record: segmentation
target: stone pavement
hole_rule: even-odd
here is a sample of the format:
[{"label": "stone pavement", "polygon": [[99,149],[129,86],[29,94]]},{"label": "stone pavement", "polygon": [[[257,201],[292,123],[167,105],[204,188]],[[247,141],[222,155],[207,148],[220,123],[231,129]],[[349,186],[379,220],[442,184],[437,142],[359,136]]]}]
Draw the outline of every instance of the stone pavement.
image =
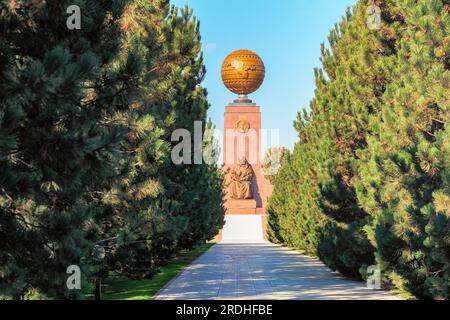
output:
[{"label": "stone pavement", "polygon": [[247,299],[263,300],[268,299],[308,299],[324,299],[333,300],[337,299],[386,300],[401,299],[387,292],[367,289],[365,283],[346,279],[337,273],[332,272],[319,261],[303,255],[295,251],[265,242],[263,243],[222,243],[215,245],[195,261],[156,295],[153,299],[162,300],[180,300]]}]

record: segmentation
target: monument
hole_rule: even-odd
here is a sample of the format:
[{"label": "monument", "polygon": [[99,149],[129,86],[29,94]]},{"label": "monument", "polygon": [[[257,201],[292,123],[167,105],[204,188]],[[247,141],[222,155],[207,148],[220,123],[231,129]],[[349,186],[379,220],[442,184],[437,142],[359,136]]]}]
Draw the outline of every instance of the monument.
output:
[{"label": "monument", "polygon": [[272,191],[272,187],[269,181],[265,179],[261,172],[261,112],[259,107],[249,99],[248,95],[256,91],[264,81],[265,73],[264,63],[256,53],[246,50],[238,50],[231,53],[224,61],[222,67],[222,78],[225,85],[230,91],[238,95],[236,99],[226,107],[224,115],[224,130],[223,153],[224,172],[226,181],[226,186],[224,204],[226,210],[225,225],[216,240],[265,240],[266,212],[267,199]]}]

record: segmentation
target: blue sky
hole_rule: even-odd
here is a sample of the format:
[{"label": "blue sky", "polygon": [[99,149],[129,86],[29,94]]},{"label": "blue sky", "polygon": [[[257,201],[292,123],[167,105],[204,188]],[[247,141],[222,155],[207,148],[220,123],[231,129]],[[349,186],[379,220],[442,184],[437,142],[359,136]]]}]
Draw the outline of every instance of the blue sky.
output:
[{"label": "blue sky", "polygon": [[309,108],[309,103],[314,95],[314,67],[320,67],[320,43],[327,43],[328,32],[343,16],[347,7],[354,4],[357,0],[172,0],[172,4],[182,7],[187,5],[194,10],[194,15],[200,20],[203,48],[207,73],[203,86],[207,88],[210,105],[209,115],[219,131],[223,129],[223,113],[226,105],[235,99],[235,95],[227,90],[222,83],[220,72],[222,62],[228,54],[237,49],[247,49],[258,53],[264,61],[266,69],[266,80],[258,91],[250,95],[251,99],[261,107],[263,129],[280,129],[280,145],[292,149],[298,137],[292,126],[298,111],[304,108]]}]

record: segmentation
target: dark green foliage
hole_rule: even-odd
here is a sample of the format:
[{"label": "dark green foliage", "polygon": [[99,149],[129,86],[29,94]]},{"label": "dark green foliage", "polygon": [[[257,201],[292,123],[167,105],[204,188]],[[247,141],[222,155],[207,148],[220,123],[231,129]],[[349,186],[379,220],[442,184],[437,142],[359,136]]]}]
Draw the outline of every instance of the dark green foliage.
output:
[{"label": "dark green foliage", "polygon": [[316,195],[309,192],[313,187],[311,176],[300,176],[299,173],[303,165],[299,158],[303,159],[301,153],[296,150],[301,147],[298,143],[296,149],[289,157],[277,174],[271,179],[275,189],[268,205],[268,234],[269,240],[278,243],[283,243],[291,247],[299,248],[312,255],[316,255],[316,250],[319,239],[319,235],[317,229],[323,222],[324,217],[321,215],[315,202]]},{"label": "dark green foliage", "polygon": [[94,213],[90,205],[80,199],[95,183],[92,177],[105,177],[111,169],[108,159],[124,132],[121,126],[101,121],[108,106],[101,103],[96,97],[109,89],[110,95],[115,93],[114,87],[107,85],[100,89],[86,89],[92,84],[110,82],[101,71],[114,57],[117,52],[120,31],[117,24],[108,22],[109,17],[118,18],[123,8],[124,1],[95,2],[91,1],[77,1],[85,13],[85,23],[82,30],[71,32],[66,28],[66,8],[73,2],[69,1],[3,1],[0,5],[0,55],[1,59],[0,88],[0,259],[1,290],[6,294],[18,298],[33,287],[51,296],[68,297],[77,293],[67,291],[65,284],[67,267],[88,258],[91,247],[84,235],[90,227],[88,222]]},{"label": "dark green foliage", "polygon": [[280,189],[286,187],[286,184],[280,182],[285,181],[289,181],[286,179],[289,166],[286,164],[290,162],[290,153],[287,153],[285,161],[282,166],[276,174],[271,176],[270,180],[273,185],[277,188],[277,192],[273,193],[267,208],[267,236],[268,240],[274,243],[284,243],[284,240],[280,233],[280,221],[285,215],[285,207],[286,203],[284,198],[280,195],[283,193]]},{"label": "dark green foliage", "polygon": [[395,79],[388,87],[384,99],[385,106],[379,119],[371,123],[373,130],[368,140],[368,147],[362,155],[360,163],[360,182],[358,186],[358,195],[361,205],[376,218],[367,229],[371,240],[377,248],[377,259],[384,268],[388,278],[397,286],[406,289],[420,298],[448,299],[450,295],[450,224],[449,151],[450,95],[448,89],[450,74],[448,68],[450,19],[445,10],[443,1],[420,1],[404,0],[399,2],[400,12],[406,24],[403,37],[399,43],[399,51],[392,73]]},{"label": "dark green foliage", "polygon": [[360,278],[369,265],[375,265],[374,249],[369,241],[363,228],[368,221],[363,219],[350,224],[339,223],[330,219],[321,230],[321,239],[317,248],[319,258],[333,270],[337,270],[345,276],[353,278]]},{"label": "dark green foliage", "polygon": [[[171,8],[168,1],[118,1],[3,1],[0,6],[0,293],[2,297],[25,298],[41,297],[76,298],[80,292],[66,290],[66,268],[73,264],[82,266],[83,291],[90,291],[93,276],[102,277],[112,270],[135,278],[153,275],[158,267],[182,248],[194,246],[212,238],[223,223],[222,192],[222,176],[215,164],[174,166],[171,161],[171,132],[178,127],[192,131],[194,121],[201,121],[205,130],[208,105],[205,89],[199,86],[205,72],[202,59],[198,24],[190,11]],[[66,8],[74,3],[81,7],[83,29],[70,31],[66,27]],[[106,249],[106,260],[96,261],[94,256],[96,245]]]},{"label": "dark green foliage", "polygon": [[[190,248],[214,237],[223,223],[222,190],[222,176],[216,164],[186,164],[176,165],[172,162],[170,152],[175,143],[171,142],[172,131],[183,128],[194,135],[194,121],[200,121],[202,134],[206,128],[206,114],[208,106],[205,89],[199,86],[205,72],[203,64],[198,23],[187,8],[180,11],[168,5],[168,1],[134,1],[126,11],[124,24],[130,36],[124,41],[126,45],[131,44],[131,50],[143,67],[139,72],[137,82],[140,89],[140,98],[131,107],[125,116],[133,122],[129,135],[122,145],[129,170],[108,193],[104,200],[113,210],[114,223],[108,233],[120,234],[116,249],[111,252],[112,268],[131,277],[144,277],[152,275],[159,266],[170,258],[181,248]],[[117,117],[123,117],[125,113],[120,113]],[[209,142],[205,141],[204,149]]]},{"label": "dark green foliage", "polygon": [[[271,203],[271,208],[279,208],[272,205],[280,192],[286,205],[290,203],[289,211],[286,211],[286,221],[281,223],[285,224],[287,231],[285,241],[310,253],[321,256],[329,266],[347,274],[357,275],[362,264],[369,264],[373,259],[371,245],[363,245],[360,250],[369,250],[363,254],[347,255],[345,263],[340,263],[338,255],[331,254],[329,249],[337,241],[346,248],[351,248],[354,243],[363,242],[364,233],[359,231],[353,240],[351,232],[342,230],[361,230],[361,220],[365,221],[367,215],[359,206],[353,184],[356,176],[355,162],[359,150],[364,148],[368,120],[380,107],[380,101],[389,69],[390,56],[396,52],[389,42],[391,32],[379,37],[366,27],[366,2],[362,1],[353,8],[336,28],[330,32],[329,41],[331,45],[330,50],[322,46],[322,56],[323,70],[316,70],[316,95],[311,104],[309,113],[299,113],[295,125],[300,139],[286,168],[281,169],[291,172],[280,181],[284,188],[291,183],[295,190],[295,196],[291,197],[287,190],[278,190],[279,185],[275,182],[275,191]],[[340,231],[335,234],[330,232],[330,228]],[[298,232],[303,233],[299,239]]]},{"label": "dark green foliage", "polygon": [[[449,29],[448,7],[440,0],[364,1],[360,0],[329,36],[330,50],[322,48],[323,70],[316,70],[316,94],[309,113],[300,114],[295,124],[300,139],[292,155],[275,179],[275,190],[269,205],[269,234],[273,240],[317,254],[329,267],[351,277],[364,277],[366,267],[376,262],[382,267],[385,283],[411,292],[421,298],[449,298],[449,186],[448,182],[449,158],[448,138],[449,104],[448,37]],[[382,27],[376,30],[367,29],[367,6],[377,4],[382,10]]]}]

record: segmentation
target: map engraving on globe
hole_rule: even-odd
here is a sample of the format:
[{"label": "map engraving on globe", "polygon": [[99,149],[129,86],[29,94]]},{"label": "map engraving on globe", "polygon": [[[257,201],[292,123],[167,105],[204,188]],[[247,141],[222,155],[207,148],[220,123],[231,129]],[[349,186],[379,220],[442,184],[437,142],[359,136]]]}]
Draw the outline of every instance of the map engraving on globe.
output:
[{"label": "map engraving on globe", "polygon": [[265,74],[265,67],[261,58],[254,52],[247,50],[237,50],[228,55],[224,61],[222,67],[222,79],[226,87],[232,92],[241,96],[245,96],[256,91],[260,87],[264,80]]}]

